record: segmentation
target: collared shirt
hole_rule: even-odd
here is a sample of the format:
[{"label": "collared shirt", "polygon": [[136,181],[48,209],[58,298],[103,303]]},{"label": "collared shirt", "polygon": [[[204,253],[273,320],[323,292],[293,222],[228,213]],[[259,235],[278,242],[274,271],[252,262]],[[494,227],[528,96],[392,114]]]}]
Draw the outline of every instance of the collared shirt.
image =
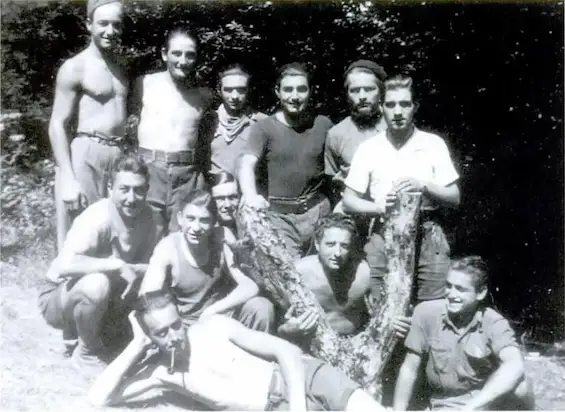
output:
[{"label": "collared shirt", "polygon": [[432,390],[432,400],[461,396],[471,391],[480,389],[492,373],[498,368],[500,350],[510,346],[517,347],[514,333],[507,320],[491,308],[479,309],[466,327],[459,330],[450,320],[447,313],[446,300],[428,301],[421,303],[415,309],[410,330],[404,345],[411,351],[423,356],[427,355],[426,376]]},{"label": "collared shirt", "polygon": [[[459,176],[454,166],[447,146],[442,138],[435,134],[426,132],[416,128],[412,135],[403,146],[397,149],[389,140],[386,131],[380,132],[375,136],[361,143],[354,156],[348,176],[345,183],[349,187],[359,193],[364,193],[369,190],[370,197],[384,209],[387,194],[392,188],[395,181],[403,177],[412,177],[419,180],[431,182],[444,187],[457,181]],[[424,198],[422,209],[433,209],[438,208],[428,198]]]},{"label": "collared shirt", "polygon": [[[100,258],[117,257],[128,263],[148,263],[157,241],[157,230],[152,217],[152,211],[146,204],[132,226],[127,226],[121,217],[114,203],[107,197],[92,204],[75,219],[68,233],[59,256],[82,255]],[[54,281],[59,281],[56,266],[57,258],[50,267],[47,277]]]},{"label": "collared shirt", "polygon": [[326,138],[325,157],[325,173],[330,176],[335,176],[336,179],[343,180],[347,177],[354,155],[360,144],[369,138],[386,129],[386,123],[382,117],[371,127],[361,127],[353,121],[350,115],[329,130]]}]

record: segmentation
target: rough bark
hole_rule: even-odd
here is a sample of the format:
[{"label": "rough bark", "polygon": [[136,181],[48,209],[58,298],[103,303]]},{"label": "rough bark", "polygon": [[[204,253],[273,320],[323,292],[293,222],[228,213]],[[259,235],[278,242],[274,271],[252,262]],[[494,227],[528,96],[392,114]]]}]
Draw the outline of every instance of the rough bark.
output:
[{"label": "rough bark", "polygon": [[296,312],[298,316],[308,308],[314,308],[320,313],[320,320],[310,344],[310,353],[341,369],[353,379],[365,387],[375,398],[380,399],[381,393],[380,375],[393,350],[396,340],[391,320],[396,316],[405,314],[409,303],[414,271],[415,241],[421,197],[420,193],[404,193],[399,196],[399,200],[385,218],[384,232],[388,262],[388,273],[385,277],[385,286],[373,316],[365,330],[351,338],[342,337],[332,330],[324,313],[311,290],[305,286],[275,227],[271,223],[268,210],[260,210],[244,205],[240,207],[238,219],[243,239],[234,247],[242,270],[258,283],[284,311],[294,304]]}]

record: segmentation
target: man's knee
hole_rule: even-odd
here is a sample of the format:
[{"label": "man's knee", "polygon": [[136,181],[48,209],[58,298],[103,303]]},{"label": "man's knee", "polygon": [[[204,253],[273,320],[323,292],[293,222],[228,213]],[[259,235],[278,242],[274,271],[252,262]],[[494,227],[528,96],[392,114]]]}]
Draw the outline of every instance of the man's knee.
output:
[{"label": "man's knee", "polygon": [[91,273],[81,278],[71,290],[71,294],[78,293],[88,299],[92,303],[105,303],[109,300],[111,289],[111,284],[108,276],[101,273]]},{"label": "man's knee", "polygon": [[525,377],[516,388],[512,395],[513,400],[515,400],[516,404],[516,409],[521,410],[535,410],[535,401],[533,387],[531,381]]},{"label": "man's knee", "polygon": [[250,329],[258,330],[270,333],[272,331],[275,317],[275,309],[273,303],[264,297],[255,297],[244,303],[239,313],[239,321]]}]

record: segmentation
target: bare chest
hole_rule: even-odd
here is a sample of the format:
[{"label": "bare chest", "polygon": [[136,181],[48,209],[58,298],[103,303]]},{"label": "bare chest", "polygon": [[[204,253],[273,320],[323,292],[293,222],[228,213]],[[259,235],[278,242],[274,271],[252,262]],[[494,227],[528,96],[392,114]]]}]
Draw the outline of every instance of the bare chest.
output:
[{"label": "bare chest", "polygon": [[185,91],[181,91],[173,86],[159,83],[155,83],[145,88],[143,98],[143,116],[151,117],[152,121],[169,122],[178,125],[182,125],[189,127],[198,125],[203,115],[206,108],[206,103],[197,88]]},{"label": "bare chest", "polygon": [[122,101],[126,100],[128,85],[128,81],[123,71],[116,67],[110,67],[102,63],[95,63],[97,64],[88,65],[85,69],[82,83],[83,93],[93,99],[103,103],[115,99]]}]

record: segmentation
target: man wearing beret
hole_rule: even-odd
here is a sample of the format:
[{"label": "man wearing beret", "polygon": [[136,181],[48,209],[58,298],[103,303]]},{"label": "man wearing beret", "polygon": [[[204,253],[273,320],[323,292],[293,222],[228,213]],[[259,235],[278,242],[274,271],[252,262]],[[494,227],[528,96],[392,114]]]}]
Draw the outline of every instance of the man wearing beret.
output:
[{"label": "man wearing beret", "polygon": [[[123,22],[123,6],[119,0],[89,0],[87,6],[87,18],[86,27],[90,35],[90,43],[84,50],[64,62],[57,73],[54,103],[49,126],[49,136],[56,162],[55,194],[56,202],[58,247],[61,249],[72,219],[87,206],[107,196],[111,165],[121,152],[118,144],[123,136],[126,116],[126,99],[128,83],[124,68],[118,63],[117,53]],[[77,126],[71,128],[71,123]]]},{"label": "man wearing beret", "polygon": [[[349,65],[344,74],[344,86],[351,111],[349,116],[333,127],[328,132],[325,149],[325,173],[332,178],[332,187],[336,202],[341,199],[341,194],[344,188],[344,182],[349,170],[353,156],[360,143],[379,132],[386,129],[386,124],[381,116],[380,107],[380,96],[382,92],[382,83],[386,77],[386,73],[382,67],[372,61],[366,60],[358,60]],[[341,211],[341,205],[338,206],[336,211]]]}]

